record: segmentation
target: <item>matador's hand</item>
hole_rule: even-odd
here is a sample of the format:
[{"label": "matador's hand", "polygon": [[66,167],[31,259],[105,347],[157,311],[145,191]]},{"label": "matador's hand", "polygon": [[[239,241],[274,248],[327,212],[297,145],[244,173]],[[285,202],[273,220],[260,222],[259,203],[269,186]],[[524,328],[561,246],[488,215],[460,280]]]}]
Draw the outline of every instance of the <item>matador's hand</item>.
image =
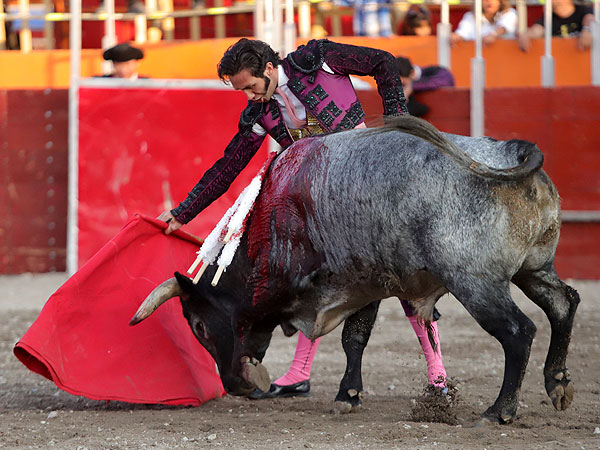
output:
[{"label": "matador's hand", "polygon": [[162,220],[169,224],[168,228],[163,232],[166,234],[170,234],[174,231],[177,230],[183,226],[183,224],[175,219],[171,213],[170,211],[165,211],[159,215],[157,219]]}]

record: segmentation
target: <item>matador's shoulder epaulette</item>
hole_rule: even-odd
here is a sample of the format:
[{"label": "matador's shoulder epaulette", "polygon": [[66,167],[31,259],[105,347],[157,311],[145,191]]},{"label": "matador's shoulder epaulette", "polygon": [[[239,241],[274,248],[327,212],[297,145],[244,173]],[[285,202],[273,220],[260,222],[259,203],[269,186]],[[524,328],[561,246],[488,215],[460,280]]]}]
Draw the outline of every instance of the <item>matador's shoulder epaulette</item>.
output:
[{"label": "matador's shoulder epaulette", "polygon": [[319,40],[311,40],[306,45],[302,45],[295,51],[289,54],[286,59],[294,69],[306,74],[315,72],[321,68],[324,62],[325,56],[325,51],[324,47],[329,41],[325,39]]}]

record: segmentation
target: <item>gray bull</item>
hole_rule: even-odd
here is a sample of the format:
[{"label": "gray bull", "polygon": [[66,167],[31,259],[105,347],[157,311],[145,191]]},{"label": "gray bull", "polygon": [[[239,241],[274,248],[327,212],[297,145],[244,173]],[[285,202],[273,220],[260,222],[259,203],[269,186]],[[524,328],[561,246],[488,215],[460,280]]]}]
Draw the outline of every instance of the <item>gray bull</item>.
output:
[{"label": "gray bull", "polygon": [[566,409],[572,401],[573,387],[565,365],[573,320],[580,296],[558,278],[553,265],[560,229],[560,203],[556,188],[541,168],[543,157],[535,144],[516,140],[507,141],[442,134],[422,120],[403,116],[376,130],[356,130],[301,140],[277,157],[268,174],[236,256],[216,288],[209,284],[215,269],[206,273],[197,286],[179,273],[152,292],[130,322],[139,323],[170,297],[181,296],[184,313],[195,335],[216,360],[225,389],[233,395],[246,395],[257,387],[268,390],[269,376],[261,362],[277,324],[288,336],[299,330],[312,340],[330,332],[344,320],[373,302],[392,296],[410,300],[419,317],[430,322],[436,300],[450,291],[487,332],[501,343],[505,356],[504,380],[496,401],[484,412],[484,419],[507,424],[515,418],[519,393],[536,327],[512,300],[509,287],[511,281],[547,314],[553,332],[544,369],[545,388],[557,410]]}]

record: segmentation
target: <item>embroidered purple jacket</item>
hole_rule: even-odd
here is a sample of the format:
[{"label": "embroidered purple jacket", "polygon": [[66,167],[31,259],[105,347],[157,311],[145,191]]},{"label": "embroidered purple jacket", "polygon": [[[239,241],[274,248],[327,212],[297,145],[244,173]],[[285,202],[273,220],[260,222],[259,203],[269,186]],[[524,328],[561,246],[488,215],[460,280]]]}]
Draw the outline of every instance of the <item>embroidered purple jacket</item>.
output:
[{"label": "embroidered purple jacket", "polygon": [[[349,74],[374,76],[383,102],[384,115],[407,114],[406,103],[394,57],[386,51],[369,48],[335,43],[327,40],[311,40],[305,46],[301,46],[280,62],[280,66],[288,77],[288,86],[304,106],[328,132],[352,129],[363,122],[365,114],[350,81]],[[258,122],[284,149],[293,143],[276,100],[272,98],[266,103],[250,102],[241,114],[238,131],[226,148],[224,154],[204,175],[181,204],[170,212],[180,223],[187,223],[225,192],[259,149],[266,135],[260,136],[251,130]],[[322,70],[323,63],[327,63],[333,74]]]}]

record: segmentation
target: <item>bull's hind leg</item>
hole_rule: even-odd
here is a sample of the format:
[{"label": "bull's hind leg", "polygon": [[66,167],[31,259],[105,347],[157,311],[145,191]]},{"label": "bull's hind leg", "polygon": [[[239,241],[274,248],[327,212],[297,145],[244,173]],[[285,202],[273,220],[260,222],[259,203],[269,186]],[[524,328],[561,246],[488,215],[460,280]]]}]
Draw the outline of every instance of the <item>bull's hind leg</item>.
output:
[{"label": "bull's hind leg", "polygon": [[466,280],[454,281],[446,286],[463,305],[482,328],[497,339],[503,347],[505,358],[504,378],[500,392],[495,402],[483,413],[483,419],[501,423],[511,423],[516,416],[518,401],[518,396],[528,361],[532,342],[536,331],[535,325],[517,306],[511,298],[508,282],[493,283],[485,281],[479,278],[472,277]]},{"label": "bull's hind leg", "polygon": [[346,371],[341,381],[338,393],[335,399],[334,408],[334,412],[346,413],[355,411],[361,407],[362,403],[361,399],[363,387],[362,380],[362,359],[364,350],[369,340],[379,307],[381,301],[374,301],[346,319],[342,333],[342,344],[347,360]]},{"label": "bull's hind leg", "polygon": [[535,272],[519,273],[514,277],[513,282],[534,302],[547,314],[551,327],[551,340],[544,368],[545,387],[548,394],[557,410],[563,410],[568,408],[573,398],[574,390],[569,372],[566,368],[566,361],[574,317],[580,298],[576,290],[567,285],[559,279],[551,265],[548,269],[540,270]]}]

